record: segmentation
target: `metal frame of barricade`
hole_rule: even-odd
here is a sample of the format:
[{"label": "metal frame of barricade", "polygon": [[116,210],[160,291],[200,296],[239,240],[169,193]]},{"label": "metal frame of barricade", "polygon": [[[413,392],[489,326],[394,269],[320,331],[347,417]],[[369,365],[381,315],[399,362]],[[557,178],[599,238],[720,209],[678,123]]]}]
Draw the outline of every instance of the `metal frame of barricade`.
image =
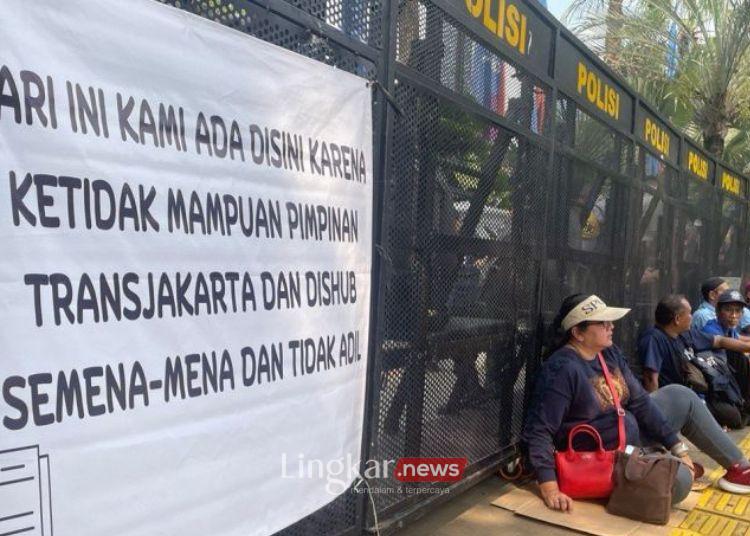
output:
[{"label": "metal frame of barricade", "polygon": [[285,535],[356,534],[375,531],[374,505],[381,534],[393,531],[481,478],[514,455],[545,337],[560,300],[570,292],[595,292],[608,301],[636,309],[617,329],[618,342],[632,355],[637,331],[650,322],[656,300],[667,292],[683,292],[696,304],[699,281],[710,275],[742,276],[750,254],[747,177],[716,161],[682,136],[534,0],[505,0],[502,14],[497,0],[159,0],[370,80],[373,84],[374,171],[372,307],[362,459],[389,460],[404,457],[467,457],[468,466],[461,482],[437,486],[445,494],[415,494],[418,485],[385,478],[368,483],[391,493],[344,493],[322,509],[281,532]]}]

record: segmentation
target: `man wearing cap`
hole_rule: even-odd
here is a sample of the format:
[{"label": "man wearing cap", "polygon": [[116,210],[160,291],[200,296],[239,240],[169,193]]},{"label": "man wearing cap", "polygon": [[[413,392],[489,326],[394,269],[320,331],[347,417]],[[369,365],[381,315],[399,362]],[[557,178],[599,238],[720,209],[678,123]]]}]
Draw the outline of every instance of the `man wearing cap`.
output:
[{"label": "man wearing cap", "polygon": [[[736,290],[727,290],[718,297],[716,307],[716,318],[708,321],[701,330],[707,335],[720,336],[740,341],[750,341],[748,337],[741,335],[739,331],[740,320],[745,304],[742,294]],[[732,368],[743,395],[746,400],[750,401],[750,363],[747,356],[743,352],[747,352],[747,349],[730,349],[725,354],[727,361]]]},{"label": "man wearing cap", "polygon": [[643,367],[643,384],[647,391],[654,392],[661,387],[672,384],[686,385],[707,396],[707,403],[712,413],[721,424],[733,428],[740,428],[743,424],[742,401],[738,400],[739,406],[728,403],[724,394],[719,395],[713,385],[708,389],[707,381],[713,381],[713,377],[705,378],[701,368],[716,365],[711,372],[715,375],[725,372],[723,391],[735,392],[738,399],[743,397],[742,390],[736,381],[732,372],[727,369],[726,365],[716,364],[710,354],[705,356],[700,353],[712,350],[726,362],[726,356],[723,350],[730,350],[736,352],[750,352],[750,342],[728,337],[724,334],[708,333],[690,327],[692,317],[690,304],[683,295],[668,295],[658,302],[655,312],[655,325],[643,332],[638,341],[638,355]]},{"label": "man wearing cap", "polygon": [[728,289],[728,285],[721,277],[713,277],[704,281],[701,286],[701,292],[703,301],[693,314],[691,327],[702,330],[707,322],[716,318],[715,307],[719,296]]},{"label": "man wearing cap", "polygon": [[745,302],[740,292],[736,290],[725,290],[717,299],[715,310],[715,317],[706,321],[701,329],[705,333],[715,335],[721,335],[735,339],[746,338],[741,335],[739,330],[740,320],[745,306]]}]

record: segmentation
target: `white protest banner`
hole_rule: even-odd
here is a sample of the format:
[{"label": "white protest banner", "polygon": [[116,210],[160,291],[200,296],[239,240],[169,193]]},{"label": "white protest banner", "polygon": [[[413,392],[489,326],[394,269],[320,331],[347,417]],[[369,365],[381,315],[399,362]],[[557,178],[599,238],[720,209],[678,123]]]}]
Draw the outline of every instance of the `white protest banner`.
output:
[{"label": "white protest banner", "polygon": [[365,80],[152,0],[4,0],[0,28],[0,416],[0,532],[65,536],[270,534],[325,506],[353,482],[353,474],[311,475],[298,469],[311,460],[357,465],[360,458],[369,318],[372,215],[372,149],[371,98]]}]

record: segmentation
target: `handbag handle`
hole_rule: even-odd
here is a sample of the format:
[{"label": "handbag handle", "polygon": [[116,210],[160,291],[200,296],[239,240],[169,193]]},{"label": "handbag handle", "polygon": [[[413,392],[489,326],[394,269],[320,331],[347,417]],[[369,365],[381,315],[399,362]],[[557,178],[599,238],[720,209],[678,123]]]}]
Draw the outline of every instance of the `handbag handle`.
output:
[{"label": "handbag handle", "polygon": [[588,424],[580,424],[572,428],[568,437],[568,452],[572,453],[575,452],[573,446],[573,439],[577,434],[582,433],[586,434],[593,438],[597,442],[598,446],[597,451],[604,452],[603,442],[599,433],[594,427]]},{"label": "handbag handle", "polygon": [[624,451],[626,439],[624,421],[625,412],[621,405],[618,393],[614,387],[611,376],[601,351],[597,356],[600,364],[607,384],[611,393],[617,414],[618,424],[618,451]]}]

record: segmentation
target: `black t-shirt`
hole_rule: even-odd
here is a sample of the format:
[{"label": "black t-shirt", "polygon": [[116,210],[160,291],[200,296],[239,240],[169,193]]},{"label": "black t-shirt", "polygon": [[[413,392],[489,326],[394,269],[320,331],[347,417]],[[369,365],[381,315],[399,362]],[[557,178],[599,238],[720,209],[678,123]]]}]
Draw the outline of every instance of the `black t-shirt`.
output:
[{"label": "black t-shirt", "polygon": [[711,349],[713,345],[713,337],[693,328],[673,339],[659,327],[655,326],[643,332],[638,342],[638,354],[644,369],[659,372],[659,386],[662,387],[673,383],[684,384],[684,380],[682,372],[682,365],[684,360],[692,360],[694,353]]}]

